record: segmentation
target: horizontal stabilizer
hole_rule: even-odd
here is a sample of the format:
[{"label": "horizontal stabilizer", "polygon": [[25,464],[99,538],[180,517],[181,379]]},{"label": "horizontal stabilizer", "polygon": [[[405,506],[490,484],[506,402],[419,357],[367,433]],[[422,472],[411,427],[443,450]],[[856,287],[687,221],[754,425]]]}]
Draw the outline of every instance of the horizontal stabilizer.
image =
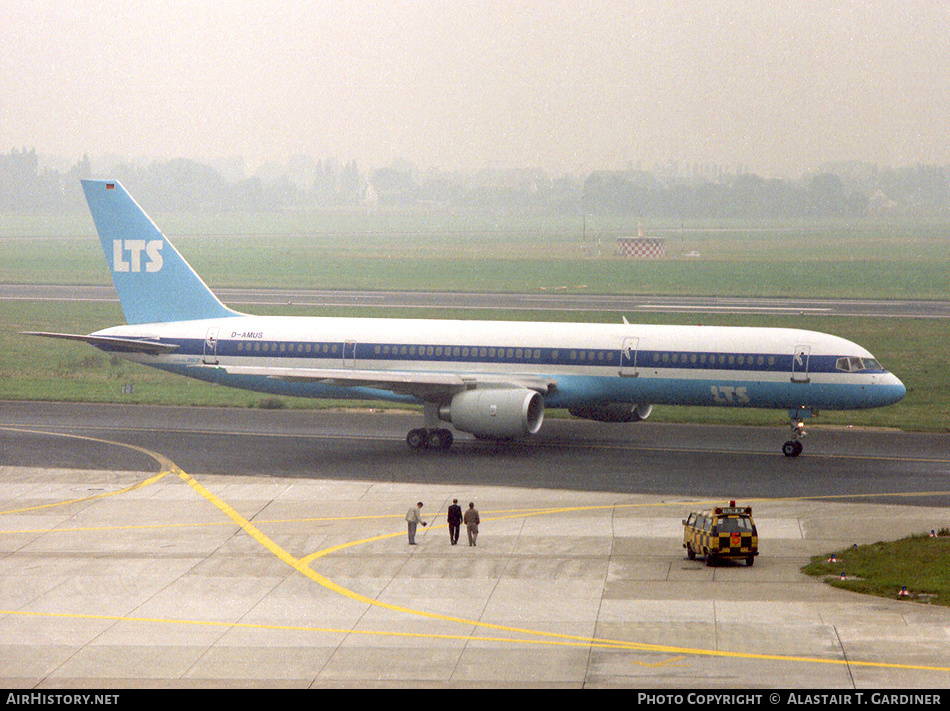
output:
[{"label": "horizontal stabilizer", "polygon": [[130,352],[139,352],[154,355],[174,352],[179,349],[179,345],[163,343],[154,340],[125,338],[118,337],[85,335],[26,331],[21,334],[26,335],[83,342],[107,351]]}]

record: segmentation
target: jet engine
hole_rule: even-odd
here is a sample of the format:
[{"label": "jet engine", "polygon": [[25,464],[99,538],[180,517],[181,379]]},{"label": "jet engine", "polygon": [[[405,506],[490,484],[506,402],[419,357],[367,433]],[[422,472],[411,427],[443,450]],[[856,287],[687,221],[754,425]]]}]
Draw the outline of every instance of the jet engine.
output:
[{"label": "jet engine", "polygon": [[508,438],[537,433],[543,421],[544,401],[539,392],[523,388],[510,389],[492,388],[478,388],[462,392],[454,396],[449,405],[442,406],[439,413],[440,419],[451,422],[456,429],[486,438]]},{"label": "jet engine", "polygon": [[647,419],[652,411],[652,404],[636,404],[615,402],[589,406],[582,406],[569,409],[569,413],[575,417],[613,423],[624,423],[635,422]]}]

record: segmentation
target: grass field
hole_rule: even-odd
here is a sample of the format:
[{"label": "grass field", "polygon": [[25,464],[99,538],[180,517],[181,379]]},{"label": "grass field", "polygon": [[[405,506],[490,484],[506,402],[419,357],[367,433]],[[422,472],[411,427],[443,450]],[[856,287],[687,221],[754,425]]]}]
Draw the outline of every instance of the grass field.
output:
[{"label": "grass field", "polygon": [[[613,258],[613,239],[590,229],[586,242],[554,221],[497,224],[442,217],[331,214],[320,217],[290,214],[273,216],[169,216],[155,220],[169,232],[206,236],[174,238],[176,245],[211,287],[256,287],[524,292],[560,289],[593,293],[690,295],[936,299],[950,299],[950,229],[943,225],[827,226],[706,226],[702,231],[676,230],[666,233],[669,259],[646,262]],[[205,385],[114,359],[81,344],[42,341],[19,335],[22,330],[88,332],[124,322],[115,305],[5,302],[0,320],[0,399],[47,399],[248,406],[274,403],[264,396]],[[949,323],[922,319],[856,319],[807,316],[757,317],[656,315],[640,322],[796,327],[833,333],[865,346],[906,383],[909,392],[903,403],[881,410],[823,414],[818,423],[891,427],[927,431],[950,430]],[[101,251],[86,218],[61,221],[19,216],[0,221],[0,282],[43,284],[111,284]],[[787,422],[785,412],[705,408],[656,408],[655,420],[758,424]],[[606,312],[547,315],[467,311],[461,314],[439,313],[440,317],[534,320],[549,319],[617,323],[623,314]],[[431,311],[318,310],[287,307],[255,312],[300,315],[434,316]],[[287,401],[286,406],[313,407],[320,403]],[[609,224],[614,236],[631,225]]]},{"label": "grass field", "polygon": [[[802,569],[803,573],[823,578],[832,586],[855,592],[896,599],[905,599],[945,606],[950,606],[950,533],[943,529],[937,537],[921,534],[891,542],[879,542],[834,552],[835,562],[829,562],[831,554],[813,557],[810,563]],[[907,596],[897,595],[906,587]]]},{"label": "grass field", "polygon": [[[586,241],[578,234],[557,231],[547,223],[508,222],[494,226],[481,220],[468,225],[400,216],[399,221],[326,215],[323,222],[294,215],[233,216],[220,223],[208,217],[173,216],[157,223],[169,222],[198,237],[174,237],[175,244],[212,287],[265,287],[277,284],[289,288],[382,289],[518,292],[562,288],[612,294],[701,295],[915,299],[941,299],[950,296],[950,225],[714,228],[665,232],[668,259],[647,262],[614,258],[615,237],[630,225],[612,225],[607,233],[591,230]],[[101,251],[89,225],[38,225],[20,219],[22,234],[48,234],[47,238],[17,239],[10,225],[0,231],[0,283],[110,284]],[[168,235],[179,234],[168,226]]]}]

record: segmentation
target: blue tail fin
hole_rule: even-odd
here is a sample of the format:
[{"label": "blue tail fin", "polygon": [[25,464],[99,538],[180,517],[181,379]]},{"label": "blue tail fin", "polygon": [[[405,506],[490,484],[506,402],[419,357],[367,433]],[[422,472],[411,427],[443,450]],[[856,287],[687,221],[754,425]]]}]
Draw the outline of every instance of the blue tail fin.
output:
[{"label": "blue tail fin", "polygon": [[83,180],[82,185],[107,260],[126,320],[130,324],[191,320],[236,316],[240,314],[224,306],[122,186],[115,180]]}]

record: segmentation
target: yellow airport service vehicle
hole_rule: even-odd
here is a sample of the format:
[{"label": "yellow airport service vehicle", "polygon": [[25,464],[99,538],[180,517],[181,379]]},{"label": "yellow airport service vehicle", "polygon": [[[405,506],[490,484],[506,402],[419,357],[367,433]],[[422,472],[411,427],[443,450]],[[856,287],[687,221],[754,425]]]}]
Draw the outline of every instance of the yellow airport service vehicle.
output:
[{"label": "yellow airport service vehicle", "polygon": [[732,500],[729,506],[690,513],[687,519],[683,520],[684,530],[684,547],[690,560],[700,556],[708,566],[718,559],[745,559],[747,565],[752,566],[758,553],[758,538],[751,507],[738,507]]}]

